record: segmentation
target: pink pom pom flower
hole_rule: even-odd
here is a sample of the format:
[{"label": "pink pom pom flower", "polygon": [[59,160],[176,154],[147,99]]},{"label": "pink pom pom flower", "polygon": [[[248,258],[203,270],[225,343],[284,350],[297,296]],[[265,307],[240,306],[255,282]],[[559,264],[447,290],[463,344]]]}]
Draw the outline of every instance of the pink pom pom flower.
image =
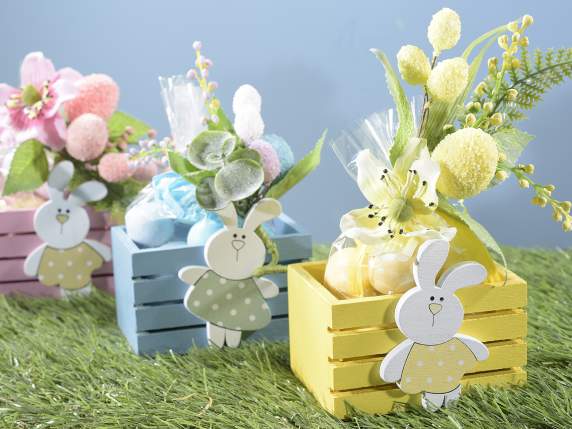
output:
[{"label": "pink pom pom flower", "polygon": [[133,178],[139,181],[146,182],[150,181],[158,172],[158,168],[156,162],[150,162],[139,166],[135,168],[133,174]]},{"label": "pink pom pom flower", "polygon": [[128,158],[128,154],[124,153],[108,153],[103,156],[99,162],[98,169],[99,175],[108,182],[113,183],[121,182],[128,179],[131,175],[133,171],[129,166]]},{"label": "pink pom pom flower", "polygon": [[105,119],[109,118],[113,114],[117,108],[119,97],[119,87],[112,78],[104,74],[92,74],[82,78],[76,82],[78,92],[75,98],[65,103],[65,110],[68,120],[72,121],[79,116],[85,113],[93,113]]},{"label": "pink pom pom flower", "polygon": [[67,137],[66,148],[69,154],[76,159],[82,161],[89,161],[97,158],[102,154],[108,141],[108,131],[106,123],[102,118],[94,114],[88,113],[80,116],[73,121],[69,126],[67,132]]},{"label": "pink pom pom flower", "polygon": [[264,183],[267,185],[271,184],[280,174],[280,160],[275,150],[272,145],[265,141],[260,139],[258,139],[249,144],[248,147],[256,151],[260,154],[264,173]]}]

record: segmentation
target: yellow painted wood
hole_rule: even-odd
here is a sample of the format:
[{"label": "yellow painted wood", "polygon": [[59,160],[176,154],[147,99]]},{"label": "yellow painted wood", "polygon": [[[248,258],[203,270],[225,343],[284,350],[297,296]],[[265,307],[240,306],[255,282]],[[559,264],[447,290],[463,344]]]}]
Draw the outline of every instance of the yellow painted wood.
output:
[{"label": "yellow painted wood", "polygon": [[[338,418],[345,418],[347,415],[346,403],[350,404],[354,407],[364,412],[374,414],[385,414],[391,412],[395,406],[400,407],[403,403],[416,404],[420,404],[420,395],[406,395],[393,384],[378,387],[345,392],[331,393],[332,400],[327,403],[334,406],[326,409]],[[514,368],[512,369],[466,375],[461,382],[464,388],[473,385],[500,386],[508,385],[523,384],[526,380],[526,372],[521,368]]]},{"label": "yellow painted wood", "polygon": [[[338,391],[376,386],[387,385],[379,376],[379,368],[383,357],[378,356],[368,358],[346,361],[334,361],[330,362],[329,367],[331,374],[329,378],[332,383],[329,387],[331,391]],[[511,340],[507,341],[488,343],[490,355],[486,361],[478,362],[472,373],[518,367],[526,366],[527,358],[527,346],[525,342],[521,340]]]},{"label": "yellow painted wood", "polygon": [[[371,328],[331,332],[330,337],[331,341],[328,349],[330,353],[329,358],[336,360],[385,354],[405,339],[405,337],[396,326],[391,328]],[[472,336],[484,342],[496,341],[522,338],[526,336],[527,328],[527,316],[525,311],[521,309],[466,315],[459,333]]]}]

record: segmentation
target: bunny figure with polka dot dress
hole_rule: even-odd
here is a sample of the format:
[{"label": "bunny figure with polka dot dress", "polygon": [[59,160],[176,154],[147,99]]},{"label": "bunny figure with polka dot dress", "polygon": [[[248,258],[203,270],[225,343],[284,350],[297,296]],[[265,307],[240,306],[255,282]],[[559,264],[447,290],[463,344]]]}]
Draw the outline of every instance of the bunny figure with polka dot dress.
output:
[{"label": "bunny figure with polka dot dress", "polygon": [[266,197],[255,204],[248,213],[242,227],[238,227],[238,217],[232,202],[217,212],[224,224],[224,228],[213,234],[205,244],[204,255],[207,266],[188,266],[181,269],[178,274],[179,278],[190,286],[184,298],[184,306],[196,316],[206,321],[206,330],[209,343],[218,347],[239,347],[243,331],[257,331],[271,322],[271,311],[265,299],[277,296],[279,292],[278,285],[265,278],[255,278],[253,273],[265,263],[266,249],[263,242],[254,231],[262,224],[280,215],[282,209],[279,201]]},{"label": "bunny figure with polka dot dress", "polygon": [[460,381],[463,375],[472,370],[478,361],[487,360],[489,353],[487,347],[477,339],[466,335],[457,334],[464,317],[463,307],[455,292],[459,288],[479,284],[486,278],[486,269],[476,262],[459,263],[443,273],[436,283],[436,277],[446,260],[449,250],[449,243],[444,240],[428,240],[419,247],[413,270],[416,286],[405,293],[398,301],[395,312],[395,317],[398,328],[408,338],[388,353],[381,363],[380,377],[387,382],[396,382],[400,389],[407,394],[422,393],[422,405],[426,410],[434,411],[442,407],[446,407],[459,398],[461,390]]},{"label": "bunny figure with polka dot dress", "polygon": [[66,197],[64,191],[71,180],[74,172],[73,164],[69,161],[63,161],[55,165],[48,178],[48,188],[50,199],[36,210],[33,223],[35,232],[45,242],[29,254],[24,263],[24,271],[26,275],[37,278],[45,286],[59,286],[62,296],[77,294],[84,295],[91,291],[91,273],[102,266],[103,262],[111,260],[111,249],[106,245],[86,238],[90,228],[89,216],[83,206],[86,202],[102,200],[107,194],[107,189],[101,182],[89,181],[80,185]]}]

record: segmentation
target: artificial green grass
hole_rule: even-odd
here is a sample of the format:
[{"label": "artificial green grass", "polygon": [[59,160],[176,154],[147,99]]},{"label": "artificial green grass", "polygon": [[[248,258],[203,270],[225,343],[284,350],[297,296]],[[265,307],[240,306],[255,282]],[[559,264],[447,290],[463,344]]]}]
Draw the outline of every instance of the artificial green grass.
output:
[{"label": "artificial green grass", "polygon": [[100,293],[70,302],[24,298],[0,298],[0,428],[105,428],[109,427],[142,428],[284,428],[288,427],[315,428],[440,427],[445,428],[572,427],[572,251],[524,250],[508,248],[506,252],[511,269],[529,281],[529,349],[528,384],[524,387],[507,389],[475,388],[468,391],[454,408],[432,414],[416,407],[384,416],[370,416],[356,412],[351,420],[343,422],[325,413],[289,370],[288,344],[284,343],[245,343],[237,350],[194,349],[184,356],[167,354],[151,358],[142,358],[133,354],[116,326],[113,298]]}]

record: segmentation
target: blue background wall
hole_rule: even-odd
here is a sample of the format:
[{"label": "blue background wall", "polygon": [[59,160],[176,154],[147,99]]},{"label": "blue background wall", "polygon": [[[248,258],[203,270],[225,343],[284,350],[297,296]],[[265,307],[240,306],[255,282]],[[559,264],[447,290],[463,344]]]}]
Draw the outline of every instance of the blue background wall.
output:
[{"label": "blue background wall", "polygon": [[[184,73],[193,62],[192,40],[203,40],[205,52],[215,63],[211,76],[220,83],[219,96],[228,107],[233,93],[241,83],[252,83],[263,95],[263,115],[269,131],[282,135],[292,144],[297,157],[307,151],[326,127],[333,138],[342,130],[353,127],[357,120],[373,112],[391,107],[391,100],[385,86],[382,68],[367,50],[372,47],[382,48],[392,59],[402,44],[415,44],[430,52],[425,31],[432,14],[445,5],[457,10],[463,22],[462,47],[481,33],[525,13],[533,15],[536,21],[529,33],[532,47],[572,46],[572,3],[525,1],[512,2],[408,1],[202,1],[165,0],[33,1],[2,1],[0,8],[0,81],[17,84],[19,62],[28,51],[41,50],[56,63],[56,67],[71,66],[84,73],[104,72],[114,77],[122,91],[121,108],[151,123],[165,136],[169,131],[159,92],[157,76]],[[468,203],[473,215],[490,229],[500,242],[513,245],[571,246],[572,235],[561,232],[560,226],[551,220],[550,210],[530,206],[531,191],[520,190],[513,179]],[[572,140],[570,131],[572,84],[568,83],[549,94],[522,127],[538,137],[526,151],[523,161],[536,163],[538,181],[557,185],[557,197],[572,199]],[[285,210],[312,232],[318,240],[330,240],[338,236],[338,218],[348,210],[366,204],[358,188],[342,169],[330,147],[325,147],[322,166],[302,185],[284,198]]]}]

